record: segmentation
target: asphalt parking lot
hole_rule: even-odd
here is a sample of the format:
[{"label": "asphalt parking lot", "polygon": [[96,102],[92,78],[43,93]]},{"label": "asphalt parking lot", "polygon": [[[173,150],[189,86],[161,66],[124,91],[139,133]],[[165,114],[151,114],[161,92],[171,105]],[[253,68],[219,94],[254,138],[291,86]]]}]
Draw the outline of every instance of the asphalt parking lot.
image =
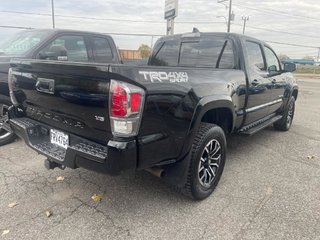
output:
[{"label": "asphalt parking lot", "polygon": [[[271,127],[264,130],[251,137],[231,136],[228,140],[228,157],[224,174],[214,194],[203,202],[194,202],[177,193],[161,181],[146,172],[126,173],[115,178],[82,169],[72,170],[68,169],[48,171],[43,166],[44,157],[27,148],[21,140],[0,148],[0,239],[187,239],[320,239],[320,79],[299,79],[300,88],[293,125],[289,132],[277,132]],[[101,202],[94,202],[90,197],[95,194],[103,195]],[[56,181],[59,176],[65,177],[63,181]],[[53,214],[49,217],[46,216],[46,210]],[[9,208],[9,204],[15,202],[16,206]]]}]

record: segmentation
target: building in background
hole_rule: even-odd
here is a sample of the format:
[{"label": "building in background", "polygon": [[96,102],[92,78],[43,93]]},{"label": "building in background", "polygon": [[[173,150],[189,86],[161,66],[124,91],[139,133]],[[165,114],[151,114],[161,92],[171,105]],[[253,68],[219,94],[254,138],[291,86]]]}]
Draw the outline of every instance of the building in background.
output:
[{"label": "building in background", "polygon": [[139,50],[133,50],[123,49],[119,49],[119,53],[122,59],[127,60],[141,60],[142,58]]},{"label": "building in background", "polygon": [[148,59],[151,53],[151,47],[150,47],[146,44],[141,44],[138,50],[120,49],[119,48],[119,53],[122,59],[127,60],[137,60]]}]

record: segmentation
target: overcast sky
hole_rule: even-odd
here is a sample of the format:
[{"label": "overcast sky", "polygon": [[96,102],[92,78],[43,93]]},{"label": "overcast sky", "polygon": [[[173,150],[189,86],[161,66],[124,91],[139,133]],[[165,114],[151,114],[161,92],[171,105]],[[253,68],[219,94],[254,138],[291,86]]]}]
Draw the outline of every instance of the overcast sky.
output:
[{"label": "overcast sky", "polygon": [[[165,34],[166,24],[164,17],[164,0],[150,0],[146,1],[136,0],[125,1],[105,0],[92,0],[88,1],[78,0],[55,0],[56,28],[78,29],[108,33],[140,33],[160,35]],[[247,23],[246,34],[266,41],[270,41],[310,46],[320,47],[320,0],[314,0],[233,0],[233,10],[235,14],[235,20],[231,27],[231,32],[242,33],[242,15],[247,15],[251,18]],[[179,0],[179,8],[175,26],[175,33],[190,32],[194,26],[203,32],[226,31],[226,24],[224,18],[218,16],[227,16],[227,9],[215,0]],[[52,28],[51,16],[28,15],[8,13],[2,11],[19,11],[44,14],[51,14],[51,0],[21,0],[17,1],[7,0],[0,0],[0,25],[19,26],[37,28]],[[286,54],[292,58],[303,57],[307,55],[316,56],[318,52],[317,48],[298,47],[269,43],[278,53]],[[121,36],[115,35],[115,40],[118,46],[123,49],[137,49],[141,43],[151,44],[153,38],[138,36]],[[0,28],[0,38],[17,30]],[[101,19],[68,18],[65,15]]]}]

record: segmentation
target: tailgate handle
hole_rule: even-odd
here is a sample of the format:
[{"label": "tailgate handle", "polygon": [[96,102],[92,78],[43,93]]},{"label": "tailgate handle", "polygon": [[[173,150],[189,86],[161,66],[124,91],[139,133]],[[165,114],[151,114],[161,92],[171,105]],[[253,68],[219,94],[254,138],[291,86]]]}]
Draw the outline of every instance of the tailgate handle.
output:
[{"label": "tailgate handle", "polygon": [[54,79],[41,78],[38,78],[37,81],[36,86],[36,90],[43,93],[54,94],[54,92],[55,84]]}]

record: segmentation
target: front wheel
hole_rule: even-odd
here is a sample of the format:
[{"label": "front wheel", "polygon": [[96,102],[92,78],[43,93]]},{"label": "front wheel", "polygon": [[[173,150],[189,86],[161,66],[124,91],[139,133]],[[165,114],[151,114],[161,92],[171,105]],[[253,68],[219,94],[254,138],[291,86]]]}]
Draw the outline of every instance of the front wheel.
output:
[{"label": "front wheel", "polygon": [[201,200],[206,198],[213,192],[219,181],[223,171],[225,163],[226,155],[226,138],[223,130],[219,126],[212,124],[206,123],[202,123],[192,145],[192,154],[190,163],[188,171],[187,181],[184,187],[183,192],[187,195],[197,200]]},{"label": "front wheel", "polygon": [[290,128],[292,124],[293,119],[295,110],[295,98],[292,96],[289,101],[283,114],[283,117],[278,121],[274,123],[274,128],[281,131],[288,131]]},{"label": "front wheel", "polygon": [[16,137],[14,133],[13,132],[9,132],[3,129],[2,127],[3,123],[7,121],[8,119],[8,109],[11,104],[11,102],[9,98],[5,96],[1,95],[0,96],[0,146],[7,144],[13,141],[15,138]]}]

